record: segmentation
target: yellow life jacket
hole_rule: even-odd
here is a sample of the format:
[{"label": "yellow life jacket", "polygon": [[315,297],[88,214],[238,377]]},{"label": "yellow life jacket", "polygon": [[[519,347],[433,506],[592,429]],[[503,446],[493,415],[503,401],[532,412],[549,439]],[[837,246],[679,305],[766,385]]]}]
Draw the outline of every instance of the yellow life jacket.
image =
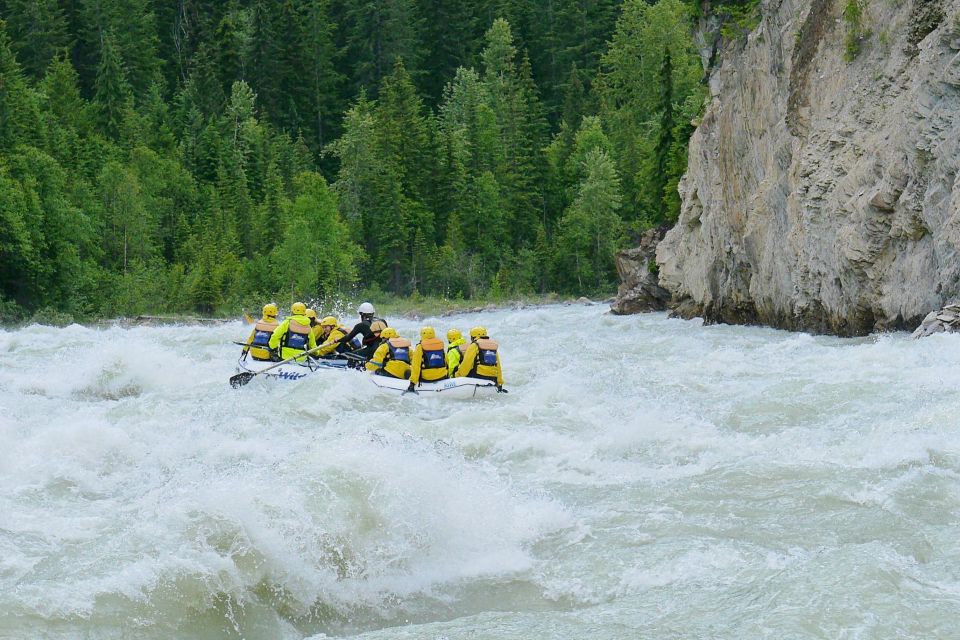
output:
[{"label": "yellow life jacket", "polygon": [[422,352],[422,357],[420,361],[420,379],[426,381],[436,381],[446,378],[448,372],[443,341],[437,338],[428,338],[422,340],[420,344]]},{"label": "yellow life jacket", "polygon": [[271,357],[269,349],[269,340],[279,323],[275,321],[271,322],[265,321],[262,319],[255,323],[253,339],[248,353],[256,360],[269,361]]},{"label": "yellow life jacket", "polygon": [[475,341],[478,348],[477,355],[472,368],[467,375],[469,376],[487,379],[496,380],[498,373],[498,360],[497,356],[498,346],[497,342],[489,338],[481,338]]},{"label": "yellow life jacket", "polygon": [[309,346],[309,338],[312,332],[312,327],[308,324],[304,325],[294,319],[290,319],[288,326],[288,330],[282,339],[281,346],[286,349],[301,351],[307,350]]},{"label": "yellow life jacket", "polygon": [[405,338],[397,337],[399,338],[391,338],[387,340],[388,348],[388,352],[385,358],[385,363],[394,360],[410,364],[410,352],[411,342]]},{"label": "yellow life jacket", "polygon": [[388,349],[383,359],[383,365],[381,373],[401,379],[409,379],[410,373],[410,355],[411,343],[407,338],[391,338],[387,340]]}]

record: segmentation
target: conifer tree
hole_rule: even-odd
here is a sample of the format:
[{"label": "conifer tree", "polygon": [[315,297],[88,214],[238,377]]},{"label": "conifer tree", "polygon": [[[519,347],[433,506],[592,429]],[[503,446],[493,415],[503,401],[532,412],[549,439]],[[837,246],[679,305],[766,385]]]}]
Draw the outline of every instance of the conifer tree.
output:
[{"label": "conifer tree", "polygon": [[348,57],[352,62],[352,82],[355,91],[365,90],[369,95],[377,95],[382,78],[389,74],[398,59],[403,59],[409,69],[418,70],[423,56],[423,46],[421,38],[422,20],[416,13],[413,0],[358,0],[347,3],[343,26],[347,34]]},{"label": "conifer tree", "polygon": [[34,78],[39,79],[44,73],[56,54],[66,49],[70,42],[66,17],[57,0],[6,0],[4,12],[11,44],[24,71]]},{"label": "conifer tree", "polygon": [[469,0],[448,0],[441,2],[430,0],[418,0],[417,9],[419,15],[425,17],[423,42],[426,46],[426,53],[422,64],[424,80],[422,84],[427,103],[434,107],[441,101],[444,88],[456,75],[458,68],[472,66],[485,25],[477,17],[477,3]]},{"label": "conifer tree", "polygon": [[392,75],[384,78],[376,110],[378,141],[384,159],[393,165],[393,172],[402,183],[405,196],[415,200],[421,200],[429,189],[430,174],[426,170],[434,160],[436,152],[431,148],[428,124],[423,112],[423,104],[401,59],[397,59]]},{"label": "conifer tree", "polygon": [[40,119],[35,96],[23,76],[21,68],[11,48],[4,21],[0,20],[0,150],[9,149],[19,143],[37,142],[39,138]]},{"label": "conifer tree", "polygon": [[304,134],[310,147],[319,151],[332,139],[337,130],[341,112],[344,104],[340,97],[345,76],[336,67],[340,61],[334,40],[335,27],[330,17],[328,0],[309,0],[303,4],[298,33],[298,53],[304,72],[304,79],[297,83],[304,87],[302,113]]},{"label": "conifer tree", "polygon": [[103,36],[100,63],[97,72],[94,100],[98,109],[100,125],[105,132],[112,137],[118,138],[126,109],[130,107],[131,94],[130,87],[126,79],[126,75],[115,44],[112,32],[106,32]]},{"label": "conifer tree", "polygon": [[703,72],[689,30],[689,9],[679,0],[660,0],[652,6],[641,0],[626,0],[609,48],[604,55],[597,88],[604,120],[608,125],[619,165],[627,217],[633,219],[639,218],[641,202],[647,203],[662,199],[662,183],[649,183],[646,179],[655,169],[656,161],[651,161],[657,141],[650,123],[657,121],[663,96],[658,88],[663,66],[665,51],[670,55],[671,103],[685,105],[684,113],[674,120],[693,118],[700,104],[702,92],[699,82]]},{"label": "conifer tree", "polygon": [[558,280],[574,291],[604,290],[612,284],[615,278],[614,255],[620,246],[622,235],[622,223],[618,212],[621,202],[620,188],[615,166],[607,152],[600,148],[593,148],[584,159],[584,177],[579,186],[577,197],[562,219],[557,244],[557,265]]}]

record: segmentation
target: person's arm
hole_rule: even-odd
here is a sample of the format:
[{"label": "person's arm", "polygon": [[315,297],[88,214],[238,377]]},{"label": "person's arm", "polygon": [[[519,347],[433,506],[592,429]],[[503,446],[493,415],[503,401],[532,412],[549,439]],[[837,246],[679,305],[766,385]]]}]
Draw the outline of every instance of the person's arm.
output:
[{"label": "person's arm", "polygon": [[457,370],[456,377],[466,377],[471,370],[473,361],[476,359],[479,349],[476,343],[471,343],[464,354]]},{"label": "person's arm", "polygon": [[385,342],[378,347],[373,356],[365,365],[366,369],[370,371],[375,372],[383,367],[385,357],[389,348],[387,343]]},{"label": "person's arm", "polygon": [[422,365],[423,351],[421,346],[417,345],[411,358],[411,369],[410,378],[409,378],[411,386],[414,386],[419,383]]},{"label": "person's arm", "polygon": [[503,378],[499,351],[497,352],[496,361],[497,379],[498,387],[502,388],[503,382]]},{"label": "person's arm", "polygon": [[340,345],[348,345],[355,336],[359,334],[365,339],[373,333],[367,330],[367,326],[363,322],[356,324],[350,332],[339,340]]},{"label": "person's arm", "polygon": [[246,355],[249,351],[250,347],[249,345],[253,343],[257,330],[255,326],[252,330],[250,335],[246,341],[247,346],[244,346],[243,350],[243,354]]}]

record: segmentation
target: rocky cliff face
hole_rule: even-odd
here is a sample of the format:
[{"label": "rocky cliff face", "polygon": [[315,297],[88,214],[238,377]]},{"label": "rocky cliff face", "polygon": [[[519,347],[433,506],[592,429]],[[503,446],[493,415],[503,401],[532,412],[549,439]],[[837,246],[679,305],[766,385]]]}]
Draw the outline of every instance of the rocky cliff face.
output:
[{"label": "rocky cliff face", "polygon": [[[861,0],[863,14],[858,26],[842,18],[848,0],[765,0],[761,25],[744,41],[728,44],[710,78],[711,102],[691,142],[688,172],[680,186],[683,203],[679,221],[656,249],[660,284],[672,294],[672,303],[683,316],[701,315],[709,321],[765,324],[788,329],[855,335],[881,329],[913,329],[927,314],[960,296],[960,0]],[[860,52],[851,60],[846,48],[856,48],[858,34]]]}]

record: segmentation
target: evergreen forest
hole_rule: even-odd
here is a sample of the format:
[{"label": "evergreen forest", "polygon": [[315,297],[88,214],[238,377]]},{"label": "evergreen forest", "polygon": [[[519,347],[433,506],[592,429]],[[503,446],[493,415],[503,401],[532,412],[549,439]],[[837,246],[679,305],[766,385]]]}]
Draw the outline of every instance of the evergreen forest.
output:
[{"label": "evergreen forest", "polygon": [[705,97],[703,65],[693,36],[700,9],[686,0],[51,0],[0,0],[0,320],[58,313],[83,318],[162,312],[222,313],[274,300],[329,298],[361,289],[458,298],[552,292],[575,294],[609,293],[615,285],[614,252],[645,229],[675,220],[679,210],[677,183],[685,168],[687,144]]}]

